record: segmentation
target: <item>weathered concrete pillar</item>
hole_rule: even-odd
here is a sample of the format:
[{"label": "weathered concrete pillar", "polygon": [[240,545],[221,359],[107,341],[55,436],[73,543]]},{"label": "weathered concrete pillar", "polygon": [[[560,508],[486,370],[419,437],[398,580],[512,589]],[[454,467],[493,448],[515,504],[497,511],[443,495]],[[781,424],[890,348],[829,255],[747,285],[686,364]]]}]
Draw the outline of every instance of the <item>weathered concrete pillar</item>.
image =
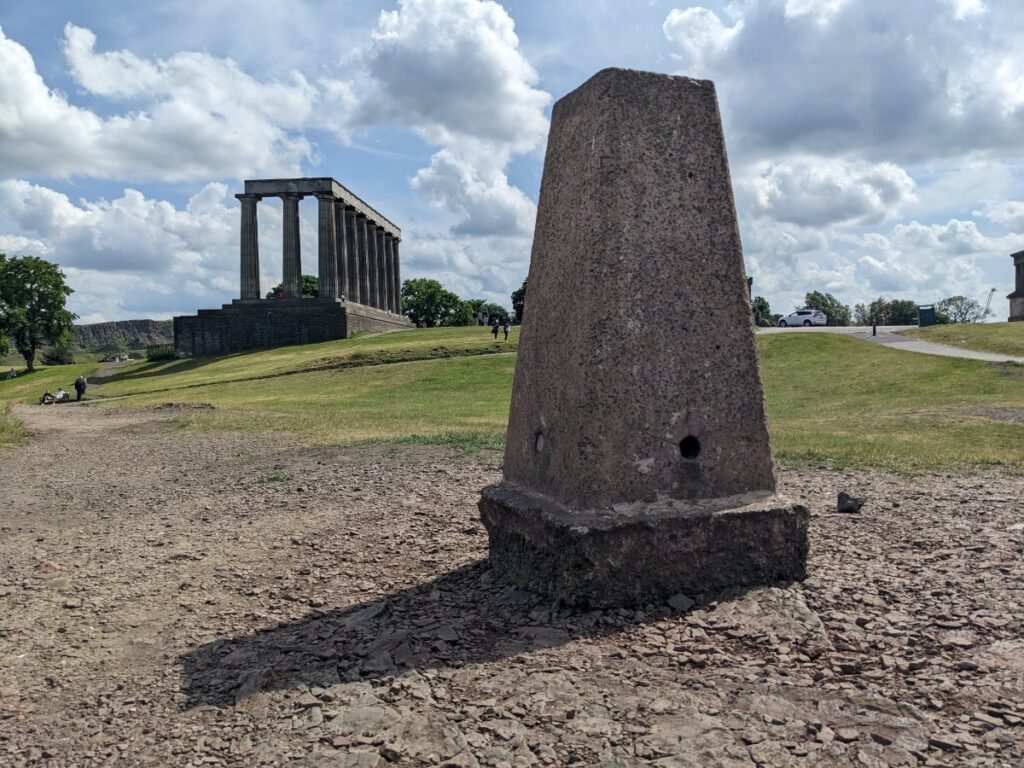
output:
[{"label": "weathered concrete pillar", "polygon": [[257,204],[263,198],[259,195],[236,194],[235,196],[241,204],[240,269],[241,274],[240,283],[240,298],[244,300],[260,299],[260,279]]},{"label": "weathered concrete pillar", "polygon": [[1015,290],[1008,297],[1010,304],[1009,321],[1024,321],[1024,251],[1020,251],[1010,255],[1014,262],[1015,272]]},{"label": "weathered concrete pillar", "polygon": [[356,218],[357,230],[357,240],[360,302],[365,305],[371,305],[369,276],[369,258],[367,238],[367,220],[365,216],[358,213]]},{"label": "weathered concrete pillar", "polygon": [[335,267],[338,275],[339,295],[348,300],[350,294],[348,268],[347,222],[345,213],[346,209],[343,201],[334,199],[334,214],[336,230],[335,241]]},{"label": "weathered concrete pillar", "polygon": [[390,309],[390,286],[387,251],[385,244],[385,233],[383,228],[378,227],[377,232],[377,252],[379,296],[379,308],[386,311]]},{"label": "weathered concrete pillar", "polygon": [[333,299],[339,295],[338,262],[337,251],[337,230],[335,198],[330,194],[320,193],[316,195],[318,202],[318,294],[320,298]]},{"label": "weathered concrete pillar", "polygon": [[301,297],[301,253],[298,205],[301,196],[289,194],[281,195],[283,204],[283,251],[282,255],[283,263],[283,286],[284,296],[288,298]]},{"label": "weathered concrete pillar", "polygon": [[345,208],[347,258],[349,282],[347,299],[356,303],[361,303],[361,288],[359,276],[359,263],[357,229],[357,218],[354,209]]},{"label": "weathered concrete pillar", "polygon": [[396,314],[402,314],[401,295],[401,280],[400,267],[399,246],[400,240],[395,237],[392,242],[393,264],[394,280],[395,284],[394,291],[394,301],[396,308]]},{"label": "weathered concrete pillar", "polygon": [[484,489],[479,508],[490,537],[490,557],[496,570],[571,603],[599,606],[657,602],[678,593],[712,593],[730,587],[804,578],[807,549],[807,510],[777,497],[732,190],[714,85],[709,81],[615,69],[602,71],[554,105],[528,281],[530,288],[518,354],[504,461],[504,482]]}]

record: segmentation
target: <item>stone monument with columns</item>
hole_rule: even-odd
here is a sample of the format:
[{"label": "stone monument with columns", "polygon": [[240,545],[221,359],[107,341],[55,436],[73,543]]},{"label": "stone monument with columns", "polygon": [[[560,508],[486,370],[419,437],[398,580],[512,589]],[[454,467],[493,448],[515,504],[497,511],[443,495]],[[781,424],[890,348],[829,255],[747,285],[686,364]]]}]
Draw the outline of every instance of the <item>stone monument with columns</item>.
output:
[{"label": "stone monument with columns", "polygon": [[571,603],[600,607],[657,602],[678,593],[710,593],[737,586],[803,579],[807,552],[807,510],[777,496],[737,222],[716,95],[712,82],[608,68],[555,104],[546,154],[528,282],[527,310],[520,340],[507,437],[503,481],[484,490],[478,506],[489,534],[492,565],[506,576]]},{"label": "stone monument with columns", "polygon": [[[222,354],[252,349],[345,338],[360,330],[399,330],[413,327],[401,313],[399,253],[400,229],[332,178],[245,180],[245,192],[237,195],[241,208],[240,263],[240,298],[217,310],[200,310],[196,316],[174,317],[175,351],[178,356]],[[257,204],[272,196],[282,200],[282,295],[269,299],[261,298]],[[317,266],[318,298],[302,298],[301,243],[299,233],[299,201],[308,195],[318,200]]]},{"label": "stone monument with columns", "polygon": [[1009,321],[1024,321],[1024,251],[1020,251],[1010,255],[1014,262],[1015,274],[1015,290],[1008,297],[1010,304]]}]

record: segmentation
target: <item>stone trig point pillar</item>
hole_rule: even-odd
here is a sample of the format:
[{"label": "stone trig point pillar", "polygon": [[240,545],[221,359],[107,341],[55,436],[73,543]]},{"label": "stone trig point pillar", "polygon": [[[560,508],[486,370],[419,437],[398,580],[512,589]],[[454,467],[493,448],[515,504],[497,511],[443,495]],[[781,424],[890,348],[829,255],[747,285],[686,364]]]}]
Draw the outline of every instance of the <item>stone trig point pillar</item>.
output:
[{"label": "stone trig point pillar", "polygon": [[572,603],[599,606],[648,603],[681,592],[690,594],[804,578],[807,549],[807,510],[775,495],[775,483],[742,256],[721,124],[713,82],[608,68],[555,104],[546,156],[529,278],[528,306],[519,346],[502,482],[484,489],[480,504],[494,567],[519,581]]}]

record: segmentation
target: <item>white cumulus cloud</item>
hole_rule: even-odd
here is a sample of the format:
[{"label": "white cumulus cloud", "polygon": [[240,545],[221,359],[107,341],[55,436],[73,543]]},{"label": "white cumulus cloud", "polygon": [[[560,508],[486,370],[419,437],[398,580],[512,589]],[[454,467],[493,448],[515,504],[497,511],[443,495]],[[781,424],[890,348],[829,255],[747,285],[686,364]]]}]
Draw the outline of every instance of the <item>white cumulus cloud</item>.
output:
[{"label": "white cumulus cloud", "polygon": [[674,9],[669,12],[663,24],[663,31],[666,37],[679,47],[679,58],[688,66],[693,68],[691,74],[700,75],[704,73],[710,60],[725,53],[743,26],[742,20],[731,26],[726,26],[715,12],[703,7],[692,7],[684,9]]},{"label": "white cumulus cloud", "polygon": [[72,105],[66,96],[49,88],[36,69],[33,58],[23,46],[0,33],[0,166],[8,177],[27,175],[170,181],[204,181],[214,178],[298,174],[301,162],[311,154],[311,144],[296,130],[308,120],[318,92],[296,73],[287,82],[260,82],[240,70],[232,61],[196,53],[181,53],[165,61],[146,61],[129,52],[96,53],[95,37],[91,31],[68,23],[65,32],[65,54],[76,82],[93,95],[114,99],[132,99],[132,109],[104,118],[90,110]]},{"label": "white cumulus cloud", "polygon": [[755,199],[754,209],[757,213],[801,225],[826,226],[839,223],[877,223],[896,216],[902,206],[914,199],[915,182],[902,168],[890,163],[868,164],[860,162],[822,158],[803,157],[774,164],[765,163],[756,178],[750,183]]}]

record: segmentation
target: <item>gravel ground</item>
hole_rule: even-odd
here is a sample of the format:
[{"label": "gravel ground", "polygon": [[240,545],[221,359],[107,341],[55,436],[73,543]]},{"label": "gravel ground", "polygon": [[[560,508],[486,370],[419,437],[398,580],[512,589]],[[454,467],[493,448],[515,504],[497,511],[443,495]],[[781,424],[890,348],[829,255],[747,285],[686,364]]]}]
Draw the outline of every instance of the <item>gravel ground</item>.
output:
[{"label": "gravel ground", "polygon": [[[436,447],[309,448],[282,436],[182,432],[167,421],[176,407],[124,412],[64,405],[16,411],[36,434],[27,446],[0,454],[6,498],[0,524],[0,765],[470,766],[1024,765],[1024,527],[1020,477],[989,475],[904,478],[880,474],[782,471],[781,490],[812,509],[810,577],[803,585],[750,591],[715,601],[697,595],[637,611],[577,612],[495,580],[486,565],[486,538],[474,507],[481,487],[499,477],[494,456],[463,457]],[[860,515],[834,514],[839,489],[868,497]]]}]

